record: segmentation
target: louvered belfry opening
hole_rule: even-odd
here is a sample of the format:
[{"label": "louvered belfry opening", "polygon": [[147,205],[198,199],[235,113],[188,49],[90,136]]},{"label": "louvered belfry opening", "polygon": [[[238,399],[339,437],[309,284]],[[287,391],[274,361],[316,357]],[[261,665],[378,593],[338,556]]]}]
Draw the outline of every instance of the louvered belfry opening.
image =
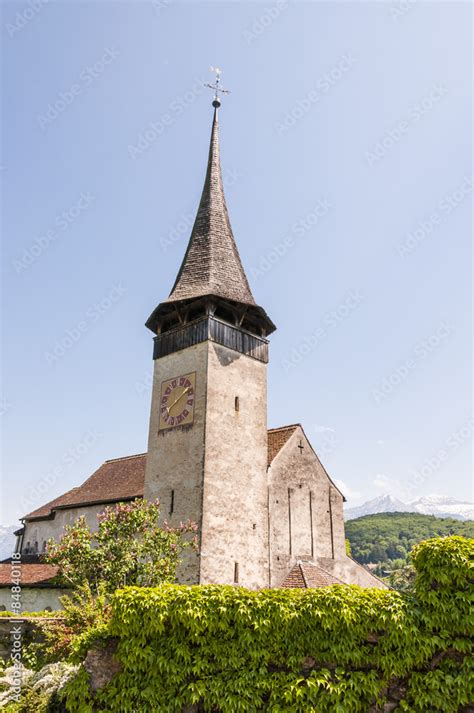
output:
[{"label": "louvered belfry opening", "polygon": [[207,332],[209,339],[218,334],[215,340],[228,346],[235,343],[237,350],[265,361],[268,349],[265,337],[275,330],[275,326],[262,307],[256,304],[243,268],[231,227],[224,194],[220,162],[218,112],[217,106],[214,111],[207,169],[202,194],[187,249],[175,282],[168,298],[157,307],[146,322],[146,326],[155,333],[155,359],[203,339],[202,335]]}]

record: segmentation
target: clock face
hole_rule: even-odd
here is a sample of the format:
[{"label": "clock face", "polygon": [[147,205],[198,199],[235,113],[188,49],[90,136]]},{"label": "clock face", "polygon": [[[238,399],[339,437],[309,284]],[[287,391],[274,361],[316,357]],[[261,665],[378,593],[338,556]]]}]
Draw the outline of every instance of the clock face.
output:
[{"label": "clock face", "polygon": [[159,431],[192,424],[194,419],[195,390],[196,372],[180,376],[162,382],[161,387],[160,414],[159,427]]}]

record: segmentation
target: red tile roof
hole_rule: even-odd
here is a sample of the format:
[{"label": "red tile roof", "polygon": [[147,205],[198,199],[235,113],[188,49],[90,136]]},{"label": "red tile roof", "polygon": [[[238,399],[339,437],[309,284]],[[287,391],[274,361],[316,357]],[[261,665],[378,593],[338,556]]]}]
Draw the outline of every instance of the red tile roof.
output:
[{"label": "red tile roof", "polygon": [[315,588],[327,586],[334,584],[343,584],[343,582],[326,571],[313,563],[298,561],[285,578],[280,586],[283,588]]},{"label": "red tile roof", "polygon": [[[146,454],[140,454],[109,460],[101,465],[81,486],[71,489],[64,494],[40,507],[24,516],[24,520],[45,519],[53,517],[55,510],[104,503],[110,503],[132,499],[138,497],[143,497],[146,459]],[[268,463],[270,464],[298,426],[298,424],[268,430]]]},{"label": "red tile roof", "polygon": [[140,454],[106,461],[80,486],[69,491],[25,516],[27,520],[50,517],[55,509],[82,506],[89,504],[115,502],[143,496],[146,454]]},{"label": "red tile roof", "polygon": [[[58,568],[52,565],[44,564],[24,564],[19,567],[21,574],[19,578],[14,578],[16,584],[18,579],[21,586],[37,586],[46,585],[47,582],[57,575]],[[9,587],[12,583],[12,569],[16,573],[18,569],[18,565],[14,565],[2,563],[0,566],[0,587]]]},{"label": "red tile roof", "polygon": [[271,464],[274,459],[281,449],[284,446],[291,436],[299,426],[299,424],[295,424],[268,430],[268,464]]}]

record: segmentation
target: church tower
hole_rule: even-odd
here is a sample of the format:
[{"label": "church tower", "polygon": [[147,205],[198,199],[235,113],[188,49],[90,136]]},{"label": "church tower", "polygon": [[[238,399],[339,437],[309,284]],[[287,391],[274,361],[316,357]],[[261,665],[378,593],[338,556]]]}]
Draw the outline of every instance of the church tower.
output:
[{"label": "church tower", "polygon": [[199,553],[187,553],[180,578],[185,583],[237,584],[250,588],[269,587],[267,459],[267,391],[268,335],[276,329],[265,311],[255,303],[235,244],[224,196],[219,153],[218,111],[220,103],[216,92],[207,170],[202,195],[186,253],[169,297],[158,305],[145,324],[154,334],[154,373],[145,484],[145,498],[161,500],[162,518],[174,525],[189,518],[198,524],[199,532]]}]

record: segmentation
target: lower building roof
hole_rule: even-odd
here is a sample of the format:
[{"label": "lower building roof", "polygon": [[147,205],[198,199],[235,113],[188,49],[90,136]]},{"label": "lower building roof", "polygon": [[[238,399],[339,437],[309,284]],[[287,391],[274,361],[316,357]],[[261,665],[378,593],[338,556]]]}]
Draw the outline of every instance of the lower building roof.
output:
[{"label": "lower building roof", "polygon": [[311,562],[305,562],[300,560],[294,566],[287,575],[279,587],[286,588],[315,588],[329,586],[335,584],[345,584],[343,582],[322,568]]},{"label": "lower building roof", "polygon": [[[0,563],[0,587],[9,587],[14,583],[18,583],[22,587],[28,586],[32,587],[49,586],[53,586],[51,581],[58,573],[58,568],[55,566],[41,563],[37,564],[22,564],[15,561],[12,563]],[[17,575],[18,570],[20,574]]]}]

